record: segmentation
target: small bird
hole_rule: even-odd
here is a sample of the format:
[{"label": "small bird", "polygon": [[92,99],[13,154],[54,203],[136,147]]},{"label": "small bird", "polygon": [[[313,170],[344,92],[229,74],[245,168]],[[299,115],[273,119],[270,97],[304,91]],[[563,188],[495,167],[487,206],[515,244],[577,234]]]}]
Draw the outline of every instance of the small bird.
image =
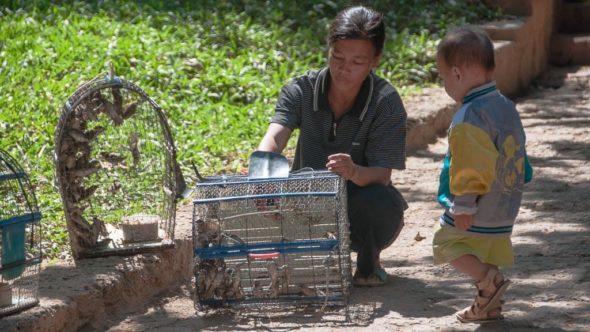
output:
[{"label": "small bird", "polygon": [[124,164],[125,158],[125,157],[120,155],[116,153],[104,152],[100,152],[99,154],[101,158],[110,163],[114,165],[120,164]]},{"label": "small bird", "polygon": [[100,167],[88,167],[84,168],[75,168],[70,170],[70,174],[76,177],[80,177],[80,178],[88,176],[100,170]]},{"label": "small bird", "polygon": [[107,113],[111,118],[115,126],[122,124],[124,120],[122,116],[123,108],[122,110],[123,98],[120,89],[116,88],[112,88],[113,103],[106,102],[106,107]]},{"label": "small bird", "polygon": [[121,183],[117,180],[114,180],[112,184],[109,189],[110,192],[114,194],[118,192],[121,188],[122,187]]},{"label": "small bird", "polygon": [[105,102],[106,112],[109,116],[113,122],[114,125],[117,126],[121,125],[123,123],[123,119],[117,107],[111,103],[109,102]]},{"label": "small bird", "polygon": [[63,154],[70,151],[67,151],[72,147],[74,143],[72,139],[65,137],[61,142],[60,149],[60,153]]},{"label": "small bird", "polygon": [[231,284],[232,286],[234,296],[237,300],[243,298],[243,293],[241,283],[241,268],[243,265],[243,263],[236,265],[231,274],[232,280]]},{"label": "small bird", "polygon": [[328,239],[333,240],[337,240],[337,238],[335,234],[329,231],[328,231],[323,235]]},{"label": "small bird", "polygon": [[130,137],[129,138],[129,149],[132,155],[133,159],[133,164],[134,166],[138,166],[141,157],[138,145],[139,143],[139,138],[137,133],[132,133]]},{"label": "small bird", "polygon": [[238,245],[242,245],[246,243],[238,236],[234,234],[228,234],[224,232],[220,234],[221,236],[221,245],[228,246]]},{"label": "small bird", "polygon": [[198,234],[196,238],[197,247],[200,248],[208,248],[210,243],[209,239],[208,239],[207,235],[203,234]]},{"label": "small bird", "polygon": [[271,281],[269,289],[269,294],[271,298],[275,298],[278,297],[280,290],[280,282],[279,284],[280,279],[279,270],[276,263],[272,261],[267,264],[267,269]]},{"label": "small bird", "polygon": [[221,240],[221,228],[219,222],[216,220],[210,220],[204,221],[200,219],[196,221],[197,227],[197,235],[198,243],[201,244],[201,247],[209,247],[209,244],[219,245]]},{"label": "small bird", "polygon": [[330,267],[335,266],[336,262],[336,260],[331,256],[329,256],[324,259],[323,264],[324,267]]},{"label": "small bird", "polygon": [[210,271],[210,276],[207,281],[208,281],[207,289],[205,293],[205,297],[206,299],[211,298],[215,295],[217,290],[223,285],[224,277],[224,273],[223,268],[219,267],[215,269]]},{"label": "small bird", "polygon": [[96,126],[96,127],[92,129],[85,132],[84,131],[84,136],[90,141],[94,140],[97,136],[101,134],[106,130],[105,128],[100,126]]},{"label": "small bird", "polygon": [[170,197],[175,194],[173,192],[168,186],[164,185],[163,188],[163,190],[167,197]]},{"label": "small bird", "polygon": [[203,271],[199,270],[196,274],[196,293],[202,296],[205,292],[207,287],[206,280],[206,276],[207,274]]},{"label": "small bird", "polygon": [[73,138],[76,142],[89,142],[89,138],[82,132],[79,130],[74,129],[70,129],[68,132],[69,136]]},{"label": "small bird", "polygon": [[77,161],[75,157],[70,155],[70,156],[67,157],[66,160],[65,164],[67,169],[71,169],[75,167]]},{"label": "small bird", "polygon": [[279,269],[282,273],[281,280],[281,288],[280,292],[283,294],[287,294],[289,290],[290,276],[288,268],[288,265],[284,265],[279,268]]},{"label": "small bird", "polygon": [[303,295],[308,296],[315,296],[317,295],[316,290],[311,288],[304,285],[300,285],[300,290]]},{"label": "small bird", "polygon": [[415,237],[414,236],[415,241],[421,241],[427,238],[425,237],[420,235],[420,232],[418,232]]},{"label": "small bird", "polygon": [[259,280],[254,280],[254,281],[252,289],[252,293],[253,297],[258,299],[263,298],[265,294],[264,293],[262,286]]},{"label": "small bird", "polygon": [[127,119],[128,119],[135,114],[137,110],[140,103],[139,101],[136,101],[126,106],[125,109],[122,114],[122,118],[126,120]]},{"label": "small bird", "polygon": [[[98,121],[98,113],[102,112],[102,107],[105,107],[103,106],[98,107],[100,108],[93,109],[89,109],[83,112],[79,115],[79,118],[85,122],[92,121]],[[98,101],[100,102],[102,106],[102,102]]]},{"label": "small bird", "polygon": [[69,127],[77,130],[81,130],[82,126],[82,123],[79,117],[73,116],[69,118]]},{"label": "small bird", "polygon": [[91,196],[95,193],[98,188],[98,185],[94,185],[86,188],[82,187],[79,187],[79,191],[76,193],[79,195],[74,194],[76,201],[80,201],[88,199]]}]

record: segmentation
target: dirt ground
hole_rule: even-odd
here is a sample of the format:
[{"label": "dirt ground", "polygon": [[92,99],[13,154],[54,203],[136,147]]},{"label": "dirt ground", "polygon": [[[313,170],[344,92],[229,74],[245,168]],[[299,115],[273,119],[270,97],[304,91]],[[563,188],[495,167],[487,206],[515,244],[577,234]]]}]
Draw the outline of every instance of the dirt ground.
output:
[{"label": "dirt ground", "polygon": [[528,138],[527,148],[534,170],[534,181],[528,185],[513,236],[516,265],[504,272],[514,283],[506,294],[504,307],[505,321],[488,325],[462,324],[456,321],[454,313],[470,304],[474,294],[474,288],[467,279],[448,266],[435,266],[432,262],[431,244],[433,229],[441,212],[435,201],[439,169],[446,149],[445,137],[408,157],[406,171],[394,173],[394,182],[403,193],[410,205],[406,215],[406,225],[397,241],[382,254],[382,263],[391,277],[383,288],[352,288],[349,308],[331,308],[321,312],[317,308],[286,312],[250,311],[215,313],[196,312],[192,299],[192,285],[186,285],[168,292],[133,313],[109,318],[107,331],[179,331],[294,330],[335,331],[428,331],[433,330],[456,331],[575,331],[590,330],[590,93],[590,67],[553,69],[534,85],[526,95],[516,101]]}]

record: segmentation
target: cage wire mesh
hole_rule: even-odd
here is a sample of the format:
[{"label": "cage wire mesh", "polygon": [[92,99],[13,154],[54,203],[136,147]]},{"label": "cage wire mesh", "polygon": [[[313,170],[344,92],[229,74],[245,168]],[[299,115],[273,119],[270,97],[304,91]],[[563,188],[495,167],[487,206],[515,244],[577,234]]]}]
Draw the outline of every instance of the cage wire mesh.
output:
[{"label": "cage wire mesh", "polygon": [[289,305],[307,304],[328,305],[346,305],[348,301],[351,271],[345,180],[328,171],[305,171],[292,174],[287,178],[250,179],[246,176],[227,176],[206,178],[197,184],[194,192],[193,227],[195,289],[195,305],[198,310],[221,306],[242,307],[260,306],[280,308]]},{"label": "cage wire mesh", "polygon": [[0,301],[0,317],[17,312],[38,304],[39,269],[41,260],[40,214],[34,193],[28,177],[19,164],[4,150],[0,149]]},{"label": "cage wire mesh", "polygon": [[118,77],[111,72],[100,76],[79,87],[64,105],[56,133],[55,163],[57,184],[60,190],[74,257],[78,258],[119,254],[130,254],[174,246],[175,208],[177,192],[183,190],[184,182],[177,163],[175,148],[167,121],[160,107],[137,86]]}]

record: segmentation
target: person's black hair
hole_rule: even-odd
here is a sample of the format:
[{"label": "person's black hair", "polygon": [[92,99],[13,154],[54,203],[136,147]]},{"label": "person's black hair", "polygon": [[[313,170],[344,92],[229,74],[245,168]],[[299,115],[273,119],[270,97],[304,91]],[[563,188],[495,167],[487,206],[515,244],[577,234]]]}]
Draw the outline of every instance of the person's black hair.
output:
[{"label": "person's black hair", "polygon": [[346,39],[361,39],[370,41],[374,47],[377,55],[381,54],[383,50],[385,38],[385,29],[382,14],[372,9],[362,6],[355,6],[343,10],[337,14],[331,24],[328,39],[328,46],[332,46],[336,41]]},{"label": "person's black hair", "polygon": [[473,26],[465,26],[453,30],[448,33],[438,45],[437,55],[442,58],[447,66],[478,65],[489,71],[493,71],[495,67],[494,52],[493,44],[487,34],[482,30]]}]

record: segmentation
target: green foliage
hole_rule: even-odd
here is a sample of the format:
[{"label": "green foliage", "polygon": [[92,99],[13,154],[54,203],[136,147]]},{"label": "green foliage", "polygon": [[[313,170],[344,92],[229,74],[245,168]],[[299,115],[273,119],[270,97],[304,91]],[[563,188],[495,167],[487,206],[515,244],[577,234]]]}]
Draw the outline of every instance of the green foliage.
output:
[{"label": "green foliage", "polygon": [[[204,175],[222,172],[240,172],[250,152],[256,147],[266,128],[280,87],[290,78],[325,64],[325,38],[330,19],[349,2],[335,0],[319,3],[309,0],[288,1],[222,0],[178,1],[75,1],[0,1],[0,146],[19,159],[30,173],[44,214],[44,236],[52,245],[46,245],[46,254],[53,258],[65,249],[67,236],[58,190],[54,185],[53,162],[54,133],[63,104],[79,85],[104,72],[109,61],[113,63],[119,76],[140,86],[165,110],[178,148],[178,158],[190,175],[189,161],[194,161]],[[483,6],[479,1],[376,0],[364,2],[385,13],[388,35],[383,61],[379,73],[388,79],[405,95],[437,80],[433,58],[437,40],[451,26],[495,17],[498,13]],[[291,152],[296,140],[291,140],[289,148]]]}]

